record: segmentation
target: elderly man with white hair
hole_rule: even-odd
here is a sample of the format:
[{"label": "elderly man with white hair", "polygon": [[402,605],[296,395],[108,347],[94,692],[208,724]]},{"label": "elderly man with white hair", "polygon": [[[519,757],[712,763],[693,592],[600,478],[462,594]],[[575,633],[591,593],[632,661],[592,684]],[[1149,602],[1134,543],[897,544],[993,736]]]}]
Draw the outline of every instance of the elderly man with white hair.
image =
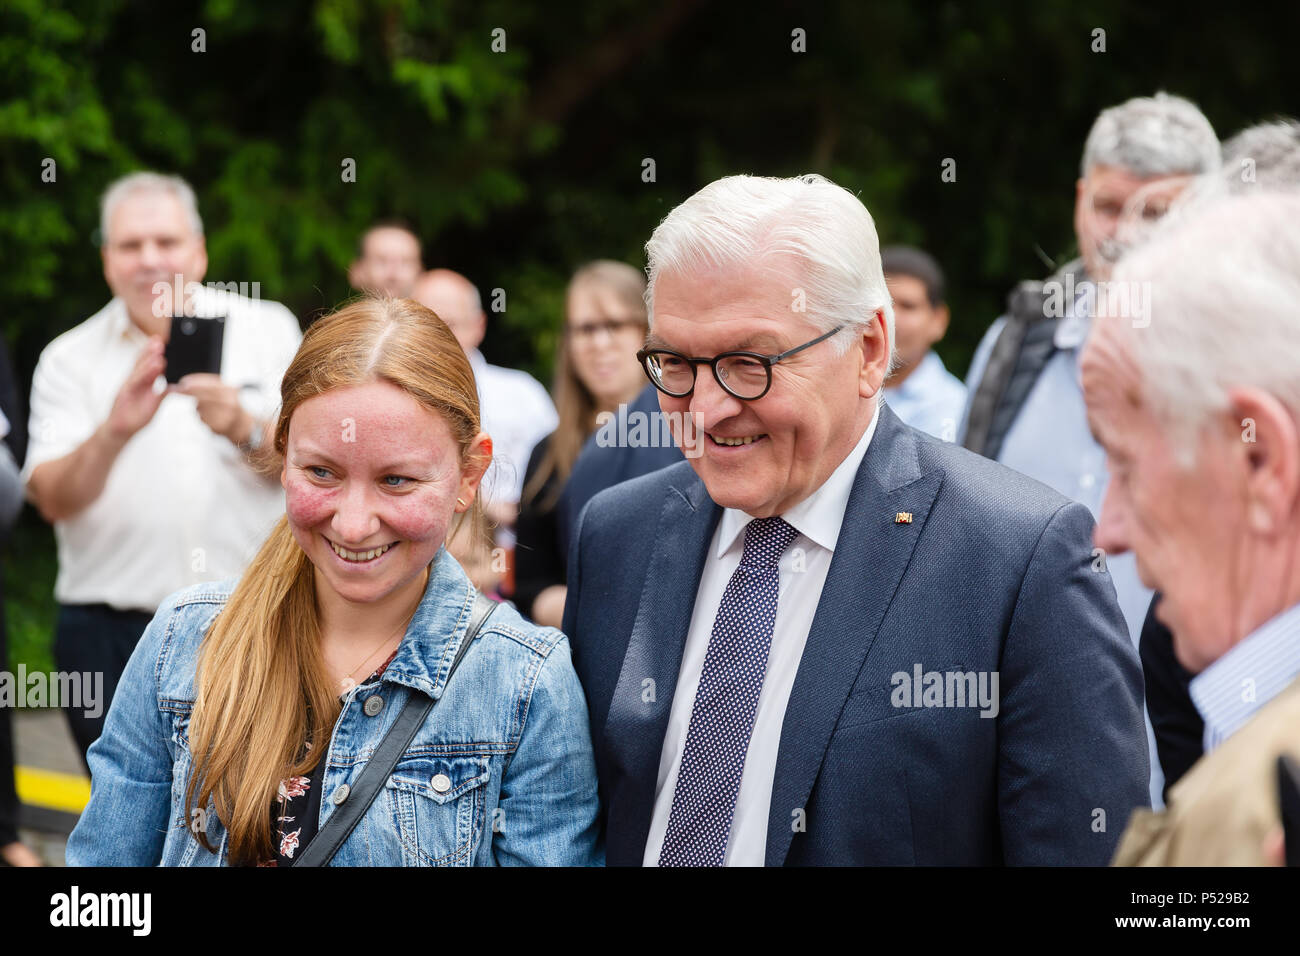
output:
[{"label": "elderly man with white hair", "polygon": [[[1155,182],[1130,198],[1118,235],[1129,250],[1138,247],[1163,230],[1195,218],[1206,207],[1229,195],[1282,192],[1300,193],[1300,122],[1288,118],[1262,122],[1241,130],[1222,144],[1223,167],[1218,173],[1203,175],[1185,189],[1180,185],[1173,202],[1168,201],[1168,181]],[[1148,705],[1166,794],[1203,753],[1203,722],[1188,692],[1192,675],[1179,663],[1173,651],[1172,636],[1153,611],[1161,598],[1157,593],[1142,629],[1140,647]]]},{"label": "elderly man with white hair", "polygon": [[1240,131],[1223,144],[1223,179],[1230,192],[1238,193],[1282,191],[1300,191],[1300,122],[1292,118],[1280,118],[1275,120],[1259,123]]},{"label": "elderly man with white hair", "polygon": [[[1111,268],[1125,247],[1118,235],[1126,206],[1141,195],[1150,211],[1164,208],[1196,177],[1220,169],[1220,145],[1208,120],[1194,104],[1179,97],[1159,92],[1153,97],[1137,97],[1101,112],[1088,134],[1075,187],[1074,226],[1081,258],[1063,266],[1044,282],[1022,282],[1010,295],[1008,313],[995,322],[978,347],[968,374],[968,404],[961,440],[965,446],[1041,482],[1088,507],[1095,519],[1108,481],[1103,452],[1089,433],[1079,381],[1079,359],[1099,293],[1105,293]],[[1107,565],[1135,648],[1153,594],[1140,581],[1131,557],[1097,554]],[[1161,801],[1162,773],[1153,752],[1150,792],[1153,803]]]},{"label": "elderly man with white hair", "polygon": [[[302,338],[297,320],[284,306],[228,291],[232,283],[201,285],[208,264],[203,229],[192,188],[179,177],[137,172],[113,183],[103,196],[101,217],[102,267],[113,297],[99,312],[53,340],[42,352],[32,382],[29,447],[22,473],[27,496],[54,526],[58,555],[55,657],[61,672],[104,674],[100,712],[66,708],[75,739],[84,753],[98,736],[119,677],[137,641],[163,598],[186,585],[237,575],[283,509],[283,493],[276,479],[258,469],[279,402],[280,381]],[[191,373],[168,387],[163,380],[172,316],[226,316],[220,373]]]},{"label": "elderly man with white hair", "polygon": [[872,217],[853,194],[817,175],[785,180],[737,176],[713,182],[670,212],[647,244],[651,330],[639,358],[680,441],[687,416],[703,436],[702,454],[600,493],[582,511],[571,547],[564,623],[590,706],[610,865],[954,864],[1099,864],[1108,860],[1120,829],[1134,807],[1146,805],[1148,760],[1141,714],[1141,675],[1106,570],[1093,564],[1089,510],[1010,470],[906,426],[879,397],[894,351],[893,317]]},{"label": "elderly man with white hair", "polygon": [[1284,753],[1300,759],[1300,340],[1295,307],[1300,300],[1300,196],[1250,195],[1222,200],[1165,230],[1124,259],[1115,270],[1116,282],[1151,284],[1151,314],[1136,317],[1115,300],[1106,302],[1082,357],[1083,386],[1092,431],[1105,449],[1112,476],[1096,531],[1096,543],[1110,553],[1134,552],[1143,581],[1164,594],[1156,613],[1172,629],[1176,657],[1194,676],[1189,690],[1204,721],[1205,755],[1171,791],[1166,813],[1136,815],[1116,857],[1119,863],[1181,865],[1259,864],[1270,860],[1279,825],[1277,758]]}]

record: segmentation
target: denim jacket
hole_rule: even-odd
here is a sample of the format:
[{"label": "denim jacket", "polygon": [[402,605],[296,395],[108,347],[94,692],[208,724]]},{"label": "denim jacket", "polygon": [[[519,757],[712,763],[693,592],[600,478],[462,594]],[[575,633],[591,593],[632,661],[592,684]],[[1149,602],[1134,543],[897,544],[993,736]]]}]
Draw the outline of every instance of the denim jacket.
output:
[{"label": "denim jacket", "polygon": [[[443,549],[435,559],[424,594],[396,654],[379,679],[353,688],[345,697],[329,745],[322,781],[319,822],[322,827],[336,809],[334,801],[351,787],[411,694],[428,694],[437,702],[365,815],[334,856],[333,865],[581,865],[602,863],[597,845],[597,788],[585,698],[574,671],[565,635],[527,622],[510,605],[498,605],[448,684],[447,671],[467,631],[474,593],[460,565]],[[100,738],[89,749],[92,795],[66,846],[69,865],[228,866],[226,832],[210,801],[206,813],[191,812],[194,822],[206,824],[211,853],[192,834],[183,803],[192,763],[187,743],[200,641],[234,588],[231,580],[188,587],[168,597],[145,631],[122,675]]]}]

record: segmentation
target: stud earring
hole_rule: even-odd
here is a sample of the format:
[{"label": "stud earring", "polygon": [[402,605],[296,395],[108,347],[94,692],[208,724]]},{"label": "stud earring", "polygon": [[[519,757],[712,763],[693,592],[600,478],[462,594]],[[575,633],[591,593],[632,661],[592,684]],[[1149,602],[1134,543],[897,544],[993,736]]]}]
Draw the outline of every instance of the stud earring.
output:
[{"label": "stud earring", "polygon": [[458,504],[462,507],[467,507],[466,503],[459,497],[456,499]]}]

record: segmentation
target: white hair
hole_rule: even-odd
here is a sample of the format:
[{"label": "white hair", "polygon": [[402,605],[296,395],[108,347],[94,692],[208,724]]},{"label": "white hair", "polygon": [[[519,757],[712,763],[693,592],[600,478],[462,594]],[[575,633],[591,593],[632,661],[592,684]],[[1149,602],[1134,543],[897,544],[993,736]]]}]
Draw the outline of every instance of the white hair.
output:
[{"label": "white hair", "polygon": [[118,179],[110,185],[102,196],[100,229],[101,243],[107,244],[111,217],[117,206],[128,196],[146,192],[159,192],[169,194],[178,200],[187,215],[190,227],[196,235],[203,235],[203,224],[198,211],[195,193],[188,183],[179,176],[158,174],[153,172],[137,172]]},{"label": "white hair", "polygon": [[1123,168],[1139,178],[1202,174],[1217,171],[1221,162],[1219,141],[1209,121],[1195,105],[1186,99],[1159,91],[1154,97],[1138,97],[1102,111],[1094,123],[1087,138],[1080,168],[1084,177],[1096,166],[1103,165]]},{"label": "white hair", "polygon": [[[1165,215],[1153,224],[1144,225],[1139,235],[1127,237],[1125,252],[1160,235],[1183,228],[1187,222],[1198,217],[1204,210],[1231,195],[1278,192],[1300,192],[1300,123],[1293,119],[1279,119],[1245,128],[1223,143],[1221,169],[1192,178],[1171,202]],[[1136,191],[1128,202],[1124,215],[1133,220],[1139,212],[1144,189],[1161,190],[1160,181]]]},{"label": "white hair", "polygon": [[[859,330],[867,326],[877,310],[883,311],[890,356],[894,348],[894,313],[883,275],[877,234],[870,213],[855,195],[819,175],[811,174],[793,178],[775,178],[740,175],[725,177],[709,184],[672,210],[656,229],[646,245],[648,278],[646,300],[650,325],[654,323],[654,291],[658,278],[663,274],[687,275],[708,269],[752,264],[772,255],[795,257],[807,278],[800,290],[791,289],[791,311],[803,306],[808,317],[827,332],[840,323]],[[830,340],[840,355],[848,350],[850,337],[837,335]]]},{"label": "white hair", "polygon": [[1194,460],[1192,440],[1210,415],[1228,408],[1228,388],[1245,386],[1265,390],[1300,418],[1300,324],[1296,310],[1300,297],[1300,195],[1274,193],[1231,196],[1200,205],[1196,211],[1120,260],[1111,278],[1112,285],[1149,283],[1149,324],[1121,322],[1142,375],[1144,398],[1158,417],[1174,429],[1184,462]]},{"label": "white hair", "polygon": [[1256,190],[1300,190],[1300,123],[1293,119],[1280,119],[1276,121],[1260,123],[1240,131],[1223,144],[1223,180],[1229,190],[1235,192],[1248,192]]}]

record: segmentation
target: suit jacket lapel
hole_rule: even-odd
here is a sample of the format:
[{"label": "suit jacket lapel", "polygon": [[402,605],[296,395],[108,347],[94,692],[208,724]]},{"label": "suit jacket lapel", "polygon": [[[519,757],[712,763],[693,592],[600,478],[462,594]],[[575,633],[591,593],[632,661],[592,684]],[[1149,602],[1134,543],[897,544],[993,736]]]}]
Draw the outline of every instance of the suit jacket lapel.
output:
[{"label": "suit jacket lapel", "polygon": [[[887,406],[881,408],[877,427],[850,494],[836,547],[798,669],[783,723],[769,814],[765,864],[783,865],[793,836],[794,811],[806,807],[834,726],[861,668],[913,552],[941,481],[942,470],[922,474],[914,435]],[[911,523],[898,523],[898,512],[911,512]]]},{"label": "suit jacket lapel", "polygon": [[710,500],[703,484],[691,471],[683,482],[670,489],[657,525],[648,530],[656,547],[641,592],[637,614],[604,726],[603,737],[618,786],[610,791],[606,852],[609,865],[640,865],[651,820],[660,756],[697,592],[708,548],[722,510]]}]

